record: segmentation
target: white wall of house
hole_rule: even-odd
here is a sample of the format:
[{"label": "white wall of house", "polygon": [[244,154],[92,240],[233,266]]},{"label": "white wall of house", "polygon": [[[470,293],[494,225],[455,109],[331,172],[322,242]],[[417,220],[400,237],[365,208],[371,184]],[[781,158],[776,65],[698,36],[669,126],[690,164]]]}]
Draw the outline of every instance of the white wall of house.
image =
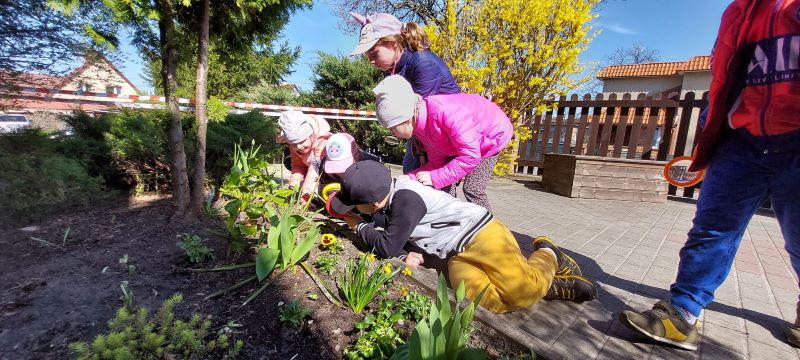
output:
[{"label": "white wall of house", "polygon": [[109,64],[103,61],[99,61],[90,66],[64,86],[62,90],[75,91],[82,90],[90,92],[97,92],[102,93],[109,92],[116,93],[123,96],[137,94],[136,90],[115,71],[111,68]]},{"label": "white wall of house", "polygon": [[641,92],[654,93],[661,92],[682,85],[684,79],[680,76],[673,76],[669,77],[651,77],[629,78],[610,78],[602,79],[603,83],[603,93],[609,93]]},{"label": "white wall of house", "polygon": [[699,71],[697,72],[688,72],[684,73],[683,78],[683,82],[682,91],[708,91],[711,80],[711,71]]}]

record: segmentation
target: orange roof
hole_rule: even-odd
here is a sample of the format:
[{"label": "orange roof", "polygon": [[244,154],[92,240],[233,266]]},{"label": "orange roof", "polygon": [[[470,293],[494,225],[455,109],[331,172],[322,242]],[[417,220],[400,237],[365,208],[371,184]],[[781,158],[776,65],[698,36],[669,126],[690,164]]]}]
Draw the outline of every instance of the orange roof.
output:
[{"label": "orange roof", "polygon": [[599,72],[597,78],[608,78],[641,77],[672,76],[689,71],[710,71],[710,56],[696,56],[685,62],[661,62],[641,64],[617,65],[609,66]]}]

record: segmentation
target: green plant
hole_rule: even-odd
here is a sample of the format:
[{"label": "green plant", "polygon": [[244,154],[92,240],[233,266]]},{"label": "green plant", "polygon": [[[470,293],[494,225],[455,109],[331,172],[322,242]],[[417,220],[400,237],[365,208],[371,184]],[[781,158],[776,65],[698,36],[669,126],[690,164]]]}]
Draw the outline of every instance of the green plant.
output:
[{"label": "green plant", "polygon": [[390,300],[383,300],[379,302],[377,310],[373,313],[367,314],[362,321],[355,323],[355,328],[359,330],[359,335],[355,343],[345,348],[343,352],[344,358],[351,360],[372,359],[385,359],[392,355],[395,351],[398,345],[403,344],[403,340],[397,330],[394,329],[394,324],[403,320],[403,315],[396,310],[396,303]]},{"label": "green plant", "polygon": [[368,255],[363,254],[356,260],[352,259],[348,259],[345,270],[340,274],[339,281],[339,286],[344,296],[345,301],[355,313],[361,313],[366,305],[371,302],[376,292],[395,277],[403,268],[392,269],[390,263],[386,262],[381,262],[373,269],[371,274],[369,274]]},{"label": "green plant", "polygon": [[282,154],[283,146],[274,142],[279,130],[277,123],[277,118],[265,116],[256,110],[243,114],[228,114],[222,122],[211,121],[208,125],[206,156],[207,154],[206,167],[212,184],[221,184],[232,166],[236,144],[254,144],[260,148],[259,156],[263,158],[272,159]]},{"label": "green plant", "polygon": [[196,263],[204,262],[205,260],[214,258],[213,252],[203,243],[203,239],[196,235],[191,235],[185,233],[177,236],[182,238],[177,244],[177,246],[185,251],[191,262]]},{"label": "green plant", "polygon": [[[234,164],[221,189],[222,195],[229,200],[224,208],[228,214],[224,221],[231,240],[245,247],[252,240],[256,251],[255,268],[255,275],[227,289],[208,296],[214,297],[235,289],[255,280],[263,281],[277,268],[282,269],[281,274],[292,268],[306,257],[315,244],[320,232],[320,222],[314,220],[308,209],[308,203],[302,203],[299,194],[292,189],[281,189],[268,172],[267,163],[258,156],[259,148],[252,144],[250,150],[243,150],[237,145],[234,152]],[[246,305],[262,292],[276,277],[265,283],[241,305]]]},{"label": "green plant", "polygon": [[243,150],[239,145],[235,145],[233,157],[233,164],[220,189],[221,195],[228,200],[224,208],[228,215],[223,220],[229,235],[228,253],[243,251],[247,246],[247,238],[256,239],[259,231],[259,220],[263,218],[266,211],[265,206],[272,198],[279,185],[272,177],[268,170],[268,163],[259,156],[260,147],[255,146],[253,142],[249,150]]},{"label": "green plant", "polygon": [[133,309],[133,297],[134,295],[133,290],[130,289],[128,281],[121,281],[120,287],[122,294],[120,297],[120,299],[124,308]]},{"label": "green plant", "polygon": [[315,268],[320,271],[325,273],[330,276],[335,271],[338,260],[338,256],[333,254],[321,254],[316,260],[314,264]]},{"label": "green plant", "polygon": [[417,323],[426,318],[429,312],[430,304],[430,298],[415,291],[412,291],[400,297],[397,301],[397,312],[405,318],[413,321]]},{"label": "green plant", "polygon": [[105,335],[97,335],[91,343],[81,342],[73,342],[68,346],[77,360],[102,359],[136,359],[151,360],[180,357],[186,359],[194,359],[201,358],[212,353],[217,354],[215,358],[232,359],[241,351],[243,343],[240,339],[232,343],[230,338],[226,332],[219,332],[216,338],[208,339],[211,321],[202,321],[201,315],[195,314],[187,321],[176,319],[173,312],[175,305],[182,301],[181,294],[175,294],[163,303],[162,307],[152,319],[148,319],[148,311],[143,308],[133,311],[125,306],[118,309],[114,318],[108,322],[109,333]]},{"label": "green plant", "polygon": [[298,328],[302,326],[305,318],[312,313],[312,309],[305,308],[300,305],[299,300],[296,299],[280,306],[279,311],[279,318],[281,322],[286,323]]},{"label": "green plant", "polygon": [[[91,175],[87,167],[77,160],[53,153],[48,149],[41,149],[30,153],[21,153],[16,151],[6,152],[0,150],[0,201],[3,205],[3,210],[0,214],[0,224],[13,225],[30,221],[41,220],[44,216],[61,210],[86,208],[92,205],[92,201],[105,197],[103,178]],[[0,135],[0,142],[4,142],[16,135]]]},{"label": "green plant", "polygon": [[456,292],[456,305],[452,308],[448,296],[448,290],[444,276],[441,272],[439,276],[437,294],[435,302],[431,304],[428,319],[420,321],[415,328],[408,343],[398,349],[396,353],[392,356],[392,360],[427,360],[486,359],[487,355],[486,350],[474,348],[467,348],[465,344],[470,330],[470,325],[473,319],[475,308],[483,296],[485,289],[462,310],[459,305],[465,298],[465,287],[463,281],[458,285]]}]

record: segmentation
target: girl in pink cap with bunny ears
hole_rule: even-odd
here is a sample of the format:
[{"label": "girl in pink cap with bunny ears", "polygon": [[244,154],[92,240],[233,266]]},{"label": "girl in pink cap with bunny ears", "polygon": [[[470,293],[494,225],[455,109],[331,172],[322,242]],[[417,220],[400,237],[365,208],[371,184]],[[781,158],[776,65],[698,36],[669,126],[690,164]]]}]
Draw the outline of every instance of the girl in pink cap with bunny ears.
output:
[{"label": "girl in pink cap with bunny ears", "polygon": [[[383,71],[385,76],[400,75],[410,83],[414,92],[423,97],[444,94],[456,94],[461,92],[446,64],[435,54],[429,48],[430,42],[423,29],[416,23],[403,23],[392,15],[384,13],[377,13],[369,16],[365,16],[355,13],[350,13],[362,26],[359,43],[356,48],[352,51],[351,55],[359,55],[364,54],[374,66]],[[413,139],[408,140],[406,150],[406,155],[403,160],[403,170],[405,174],[421,166],[420,159],[424,150],[421,146],[412,147]]]}]

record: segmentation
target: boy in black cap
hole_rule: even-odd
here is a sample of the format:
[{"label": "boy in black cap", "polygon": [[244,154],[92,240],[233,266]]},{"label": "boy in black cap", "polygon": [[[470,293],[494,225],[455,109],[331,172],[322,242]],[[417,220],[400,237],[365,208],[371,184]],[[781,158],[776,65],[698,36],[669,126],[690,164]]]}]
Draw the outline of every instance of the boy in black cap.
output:
[{"label": "boy in black cap", "polygon": [[454,285],[464,282],[467,297],[473,299],[488,286],[480,305],[497,314],[528,307],[541,299],[582,302],[593,299],[598,294],[593,284],[582,276],[578,265],[546,237],[537,237],[534,241],[534,251],[528,260],[524,258],[512,233],[483,207],[462,201],[411,179],[393,179],[385,165],[372,161],[361,161],[350,166],[341,176],[342,189],[331,201],[331,207],[337,213],[346,214],[356,206],[361,213],[371,214],[383,209],[387,218],[385,230],[380,232],[356,215],[350,214],[346,217],[347,224],[356,231],[361,240],[383,258],[397,257],[413,268],[423,264],[422,254],[404,250],[407,244],[412,243],[427,253],[443,259],[452,254],[448,266],[450,283]]}]

